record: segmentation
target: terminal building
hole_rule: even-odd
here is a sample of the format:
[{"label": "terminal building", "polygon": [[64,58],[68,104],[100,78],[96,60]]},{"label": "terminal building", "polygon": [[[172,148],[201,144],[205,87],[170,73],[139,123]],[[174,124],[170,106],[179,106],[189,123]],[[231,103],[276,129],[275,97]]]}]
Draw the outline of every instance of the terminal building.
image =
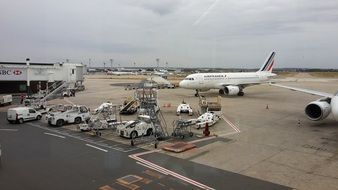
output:
[{"label": "terminal building", "polygon": [[39,89],[44,90],[48,89],[48,87],[57,84],[55,83],[63,84],[67,84],[67,86],[74,86],[79,83],[82,84],[86,70],[85,66],[83,64],[73,63],[30,63],[29,59],[27,59],[26,62],[0,62],[0,93],[3,94],[13,93],[11,94],[20,93],[35,93],[39,91]]}]

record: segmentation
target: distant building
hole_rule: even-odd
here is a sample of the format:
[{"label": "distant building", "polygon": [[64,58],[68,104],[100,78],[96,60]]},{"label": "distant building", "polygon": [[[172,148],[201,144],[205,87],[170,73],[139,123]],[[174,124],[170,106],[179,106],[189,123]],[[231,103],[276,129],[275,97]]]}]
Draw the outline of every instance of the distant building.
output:
[{"label": "distant building", "polygon": [[83,64],[73,63],[30,63],[29,61],[25,63],[23,62],[0,62],[0,93],[24,93],[31,92],[35,93],[40,89],[44,90],[49,86],[56,82],[66,82],[70,84],[82,83],[84,79],[85,67]]}]

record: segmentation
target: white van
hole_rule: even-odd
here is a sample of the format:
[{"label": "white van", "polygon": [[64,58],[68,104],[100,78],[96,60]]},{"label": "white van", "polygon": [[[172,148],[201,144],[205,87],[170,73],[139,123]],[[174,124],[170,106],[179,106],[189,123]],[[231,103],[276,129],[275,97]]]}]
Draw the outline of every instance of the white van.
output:
[{"label": "white van", "polygon": [[23,123],[24,121],[35,120],[40,120],[42,116],[42,114],[34,109],[33,108],[25,107],[18,107],[14,108],[9,108],[7,111],[7,120],[11,123]]}]

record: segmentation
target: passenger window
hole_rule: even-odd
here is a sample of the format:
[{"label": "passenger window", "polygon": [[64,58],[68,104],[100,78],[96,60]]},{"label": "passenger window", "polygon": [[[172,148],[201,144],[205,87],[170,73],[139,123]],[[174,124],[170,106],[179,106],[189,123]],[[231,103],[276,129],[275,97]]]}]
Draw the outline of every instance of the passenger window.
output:
[{"label": "passenger window", "polygon": [[29,113],[36,113],[36,111],[32,109],[29,109]]}]

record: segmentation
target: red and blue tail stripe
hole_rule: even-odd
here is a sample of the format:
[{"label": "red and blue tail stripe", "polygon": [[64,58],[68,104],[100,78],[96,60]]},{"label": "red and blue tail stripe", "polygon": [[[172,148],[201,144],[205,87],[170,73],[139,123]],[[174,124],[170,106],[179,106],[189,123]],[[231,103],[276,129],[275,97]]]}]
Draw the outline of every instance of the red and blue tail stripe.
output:
[{"label": "red and blue tail stripe", "polygon": [[274,62],[275,52],[272,52],[268,58],[266,60],[262,66],[259,70],[260,71],[265,71],[272,72],[273,66],[274,66]]}]

